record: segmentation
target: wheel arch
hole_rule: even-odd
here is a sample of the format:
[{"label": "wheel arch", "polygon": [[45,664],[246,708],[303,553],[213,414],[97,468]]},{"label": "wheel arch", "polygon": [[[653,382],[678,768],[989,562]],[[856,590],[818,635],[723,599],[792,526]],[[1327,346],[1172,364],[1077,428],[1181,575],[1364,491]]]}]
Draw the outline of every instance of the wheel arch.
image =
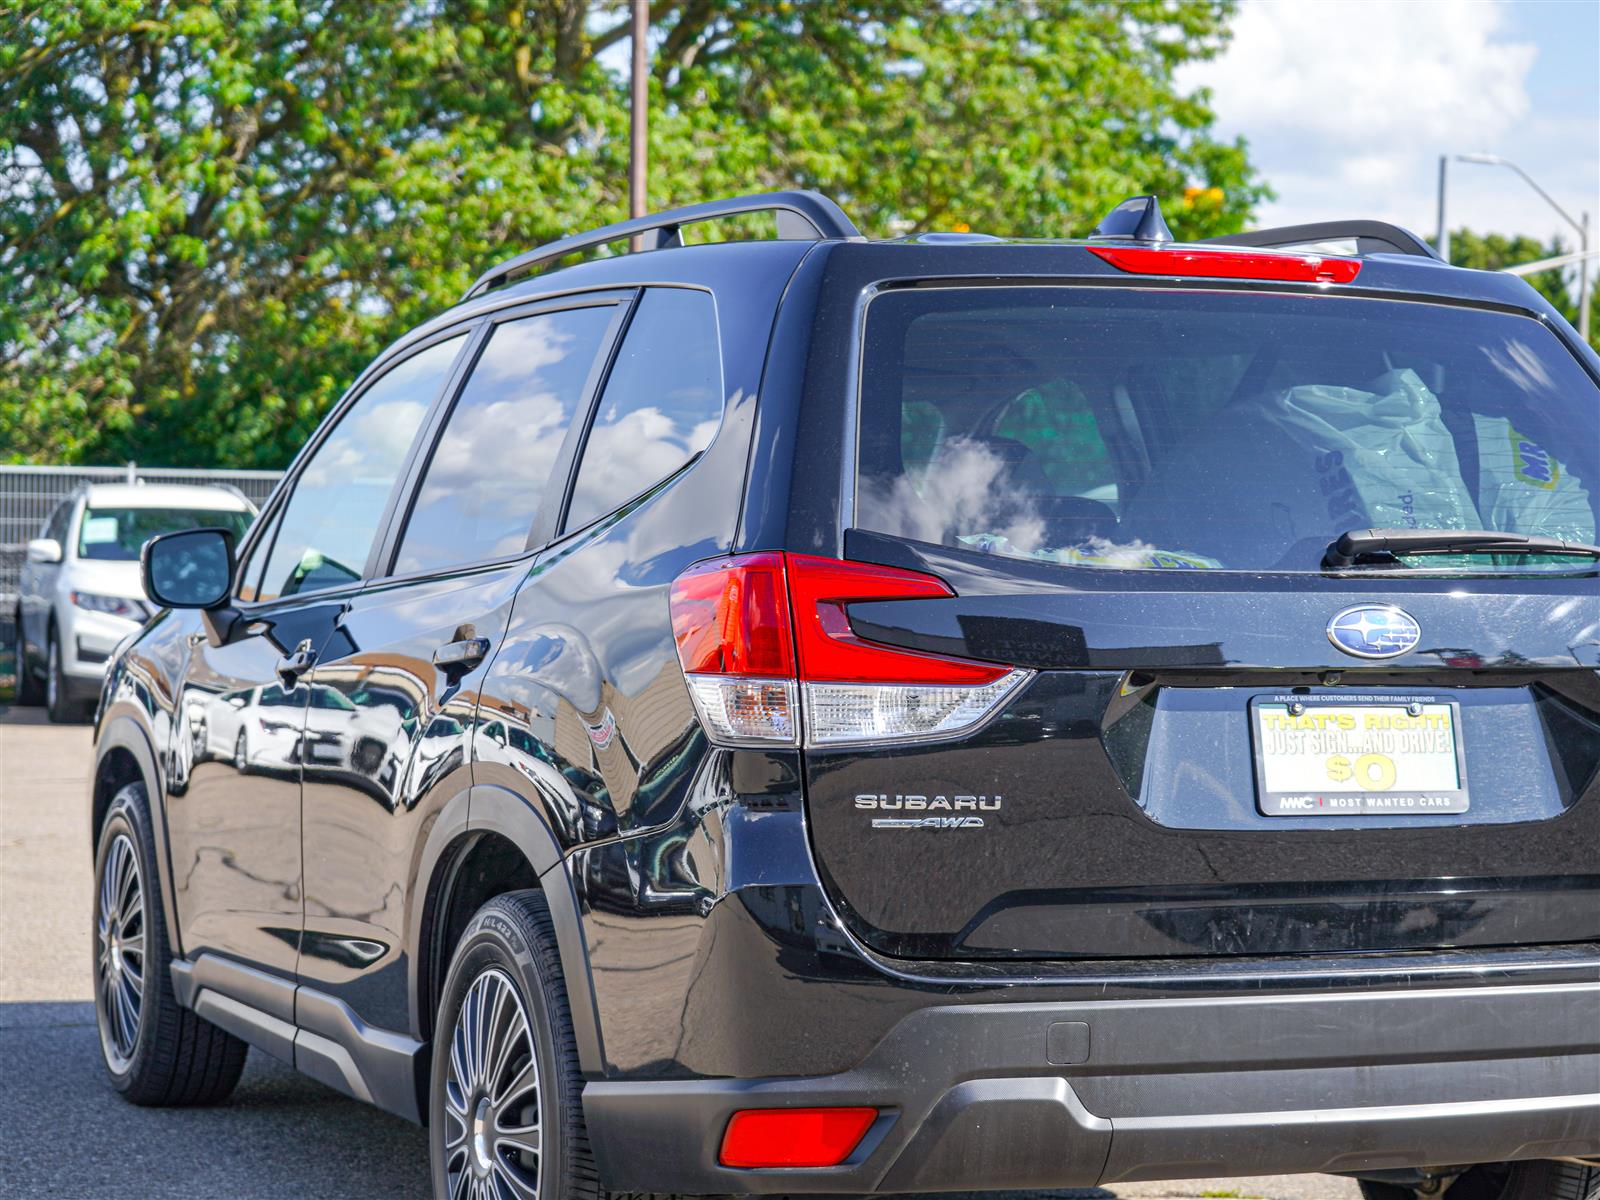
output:
[{"label": "wheel arch", "polygon": [[582,1072],[596,1078],[604,1071],[603,1051],[577,897],[565,868],[558,839],[534,807],[517,794],[499,787],[475,785],[445,803],[426,838],[417,875],[417,896],[410,922],[412,1023],[414,1037],[430,1042],[451,953],[465,923],[481,904],[503,893],[535,886],[543,891],[552,914]]},{"label": "wheel arch", "polygon": [[114,796],[130,783],[143,783],[146,794],[146,817],[151,821],[160,897],[172,956],[182,958],[184,951],[173,886],[165,812],[163,779],[149,734],[135,716],[112,709],[103,719],[96,745],[90,792],[91,816],[91,854],[98,850],[101,827]]}]

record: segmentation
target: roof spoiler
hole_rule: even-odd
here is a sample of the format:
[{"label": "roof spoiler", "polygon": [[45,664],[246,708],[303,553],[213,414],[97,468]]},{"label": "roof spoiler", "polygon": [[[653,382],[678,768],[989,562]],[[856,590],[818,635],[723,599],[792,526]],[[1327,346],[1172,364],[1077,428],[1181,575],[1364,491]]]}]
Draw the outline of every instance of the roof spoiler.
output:
[{"label": "roof spoiler", "polygon": [[1358,254],[1393,253],[1442,261],[1431,245],[1415,234],[1399,226],[1374,220],[1352,219],[1320,222],[1250,231],[1207,239],[1202,243],[1267,248],[1287,248],[1332,241],[1355,241]]}]

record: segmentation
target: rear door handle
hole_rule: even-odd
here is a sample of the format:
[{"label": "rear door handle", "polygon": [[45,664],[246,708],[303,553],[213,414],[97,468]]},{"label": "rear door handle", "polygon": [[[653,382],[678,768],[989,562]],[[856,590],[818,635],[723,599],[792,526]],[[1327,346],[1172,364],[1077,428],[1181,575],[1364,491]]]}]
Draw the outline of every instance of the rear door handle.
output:
[{"label": "rear door handle", "polygon": [[433,663],[453,682],[468,673],[482,663],[491,648],[489,638],[472,637],[449,642],[438,647],[432,657]]},{"label": "rear door handle", "polygon": [[300,641],[294,652],[280,659],[275,668],[277,675],[285,690],[292,690],[296,685],[300,677],[312,668],[316,661],[316,655],[310,638]]}]

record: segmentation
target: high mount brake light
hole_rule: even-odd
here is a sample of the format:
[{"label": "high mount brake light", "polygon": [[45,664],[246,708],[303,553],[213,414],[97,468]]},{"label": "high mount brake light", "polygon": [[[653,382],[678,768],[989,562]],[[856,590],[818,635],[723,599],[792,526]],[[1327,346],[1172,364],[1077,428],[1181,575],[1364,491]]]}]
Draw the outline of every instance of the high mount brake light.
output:
[{"label": "high mount brake light", "polygon": [[1351,283],[1363,266],[1359,259],[1263,250],[1241,250],[1220,248],[1120,246],[1088,246],[1089,251],[1119,269],[1132,274],[1319,283]]},{"label": "high mount brake light", "polygon": [[951,588],[935,576],[902,569],[809,556],[766,552],[696,564],[674,581],[670,603],[675,642],[699,714],[711,740],[724,744],[796,744],[801,740],[800,697],[803,689],[805,741],[813,746],[947,736],[965,730],[984,719],[1031,674],[1004,666],[902,649],[861,639],[851,628],[844,606],[854,603],[951,597]]}]

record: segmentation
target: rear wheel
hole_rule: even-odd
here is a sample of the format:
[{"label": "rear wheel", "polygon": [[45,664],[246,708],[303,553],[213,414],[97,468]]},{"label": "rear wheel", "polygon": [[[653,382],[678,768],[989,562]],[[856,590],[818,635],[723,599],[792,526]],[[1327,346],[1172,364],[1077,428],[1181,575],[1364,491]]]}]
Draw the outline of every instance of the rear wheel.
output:
[{"label": "rear wheel", "polygon": [[552,920],[543,894],[531,889],[494,898],[477,911],[458,944],[444,988],[436,1031],[430,1092],[429,1140],[434,1196],[461,1200],[615,1200],[601,1189],[584,1124],[577,1053]]},{"label": "rear wheel", "polygon": [[39,679],[32,671],[29,660],[29,652],[23,630],[21,609],[18,609],[14,620],[15,642],[14,657],[16,702],[20,705],[36,706],[44,703],[44,689]]},{"label": "rear wheel", "polygon": [[194,1105],[220,1101],[232,1091],[242,1072],[248,1049],[246,1044],[178,1005],[170,980],[171,957],[154,869],[154,846],[143,783],[126,786],[114,796],[102,826],[95,864],[94,944],[95,1006],[103,1062],[113,1087],[133,1103],[152,1106]]},{"label": "rear wheel", "polygon": [[1519,1162],[1475,1165],[1456,1177],[1442,1193],[1426,1193],[1393,1184],[1361,1180],[1360,1186],[1364,1200],[1425,1200],[1432,1196],[1442,1196],[1443,1200],[1600,1200],[1600,1167],[1548,1160],[1532,1160]]}]

